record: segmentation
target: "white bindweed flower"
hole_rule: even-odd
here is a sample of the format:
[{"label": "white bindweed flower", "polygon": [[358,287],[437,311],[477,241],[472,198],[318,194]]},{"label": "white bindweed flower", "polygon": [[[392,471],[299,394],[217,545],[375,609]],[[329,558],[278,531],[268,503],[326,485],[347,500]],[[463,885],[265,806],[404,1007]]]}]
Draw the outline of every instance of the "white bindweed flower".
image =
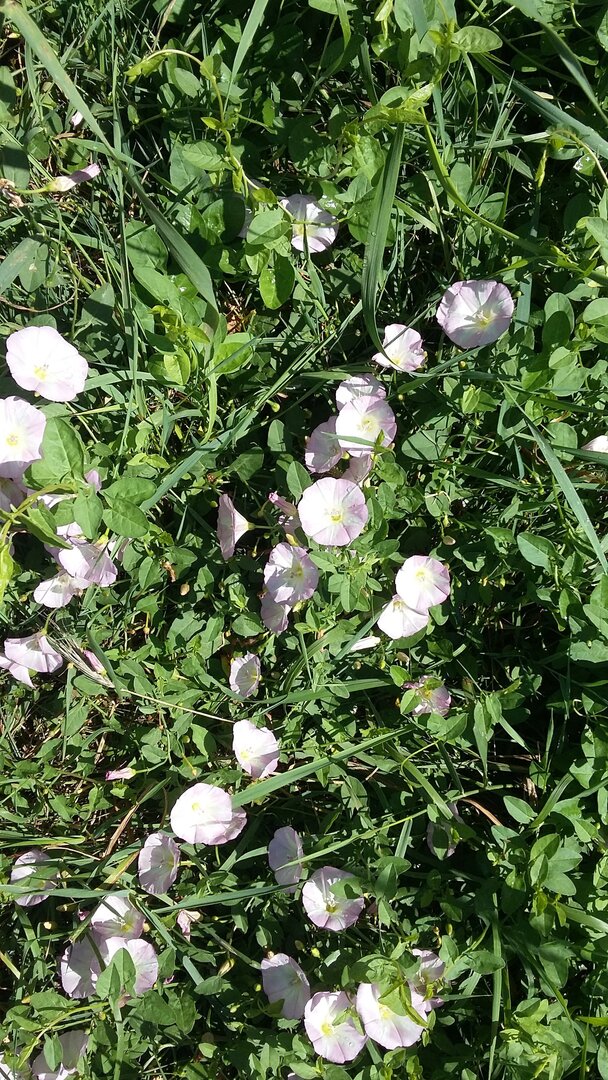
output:
[{"label": "white bindweed flower", "polygon": [[437,311],[437,320],[447,337],[462,349],[478,348],[496,341],[508,328],[513,317],[514,305],[510,292],[504,285],[492,280],[466,280],[455,283],[446,290]]},{"label": "white bindweed flower", "polygon": [[106,966],[112,961],[119,951],[124,949],[129,955],[135,969],[135,975],[133,989],[134,995],[140,995],[153,987],[158,977],[158,961],[156,951],[150,943],[139,937],[127,939],[123,937],[113,937],[102,940],[100,952]]},{"label": "white bindweed flower", "polygon": [[50,192],[62,194],[72,189],[82,183],[90,181],[98,176],[101,172],[101,167],[93,162],[80,170],[76,170],[67,176],[62,175],[55,178],[46,186],[46,190]]},{"label": "white bindweed flower", "polygon": [[98,905],[92,915],[90,924],[93,931],[101,938],[119,937],[124,938],[138,938],[142,931],[144,923],[144,916],[131,903],[127,898],[116,894],[109,894],[102,903]]},{"label": "white bindweed flower", "polygon": [[293,958],[283,953],[276,953],[272,957],[263,959],[261,963],[263,988],[266,995],[271,1003],[282,1001],[281,1014],[285,1019],[299,1019],[303,1017],[306,1005],[311,998],[309,982],[301,968]]},{"label": "white bindweed flower", "polygon": [[52,862],[47,852],[39,849],[32,849],[22,854],[16,859],[11,872],[9,882],[12,885],[20,884],[24,890],[22,894],[15,896],[15,902],[18,906],[31,907],[38,905],[47,899],[51,891],[57,887],[59,872],[57,864]]},{"label": "white bindweed flower", "polygon": [[377,627],[393,639],[408,638],[413,636],[425,627],[429,621],[428,611],[423,613],[416,611],[408,605],[396,594],[382,612],[377,623]]},{"label": "white bindweed flower", "polygon": [[44,580],[38,585],[33,594],[33,599],[43,606],[53,609],[59,609],[65,607],[76,596],[80,595],[90,584],[83,578],[73,577],[65,572],[56,575],[52,578]]},{"label": "white bindweed flower", "polygon": [[605,454],[608,454],[608,435],[599,435],[594,438],[582,446],[582,450],[597,452]]},{"label": "white bindweed flower", "polygon": [[7,638],[4,642],[4,655],[12,664],[21,666],[29,670],[47,674],[52,673],[63,665],[63,656],[52,647],[45,635],[39,632],[23,638]]},{"label": "white bindweed flower", "polygon": [[177,800],[172,809],[170,817],[172,829],[178,837],[192,844],[220,845],[230,841],[238,836],[246,824],[246,814],[240,809],[234,808],[229,793],[218,787],[203,783],[198,783],[188,788]]},{"label": "white bindweed flower", "polygon": [[336,436],[336,416],[332,417],[318,425],[307,439],[304,458],[306,467],[312,474],[323,474],[329,472],[341,459],[343,452]]},{"label": "white bindweed flower", "polygon": [[148,893],[152,895],[163,895],[173,885],[177,877],[180,859],[180,852],[178,846],[169,834],[162,832],[157,832],[148,836],[139,854],[138,861],[138,875],[140,886]]},{"label": "white bindweed flower", "polygon": [[449,597],[451,587],[449,569],[443,564],[434,558],[422,556],[412,556],[406,560],[397,574],[395,585],[397,595],[411,608],[421,613],[426,613],[430,608],[442,603]]},{"label": "white bindweed flower", "polygon": [[303,848],[302,841],[298,833],[291,826],[285,826],[276,830],[268,846],[268,859],[270,867],[278,884],[286,887],[286,891],[293,893],[302,875],[303,867],[301,860],[303,856]]},{"label": "white bindweed flower", "polygon": [[233,750],[237,759],[243,770],[255,779],[262,779],[276,772],[279,758],[279,743],[271,731],[265,727],[258,728],[247,720],[242,720],[235,723],[233,729]]},{"label": "white bindweed flower", "polygon": [[58,1068],[53,1069],[46,1058],[46,1051],[42,1051],[34,1060],[31,1065],[32,1073],[40,1080],[65,1080],[69,1076],[77,1072],[79,1060],[85,1055],[89,1041],[89,1034],[81,1029],[73,1029],[58,1036],[61,1049],[61,1062]]},{"label": "white bindweed flower", "polygon": [[414,1012],[419,1016],[421,1023],[417,1023],[408,1015],[398,1013],[382,1002],[380,985],[376,983],[368,984],[363,983],[358,988],[356,1003],[359,1016],[369,1037],[383,1047],[390,1050],[410,1046],[419,1040],[423,1033],[427,1014],[430,1010],[430,1003],[425,1001],[424,997],[410,986],[411,1005]]},{"label": "white bindweed flower", "polygon": [[372,359],[381,366],[410,373],[418,369],[424,364],[426,357],[421,336],[413,329],[403,324],[390,324],[384,329],[383,352],[375,353]]},{"label": "white bindweed flower", "polygon": [[286,543],[279,543],[271,551],[264,570],[264,580],[267,591],[277,604],[287,604],[292,608],[296,603],[311,598],[317,587],[320,573],[304,548]]},{"label": "white bindweed flower", "polygon": [[257,694],[261,676],[261,666],[259,657],[251,653],[247,653],[242,657],[232,659],[230,666],[229,683],[231,691],[244,699]]},{"label": "white bindweed flower", "polygon": [[238,512],[229,496],[221,495],[219,499],[218,508],[217,534],[223,559],[227,562],[234,554],[235,548],[238,541],[251,527],[250,523]]},{"label": "white bindweed flower", "polygon": [[354,875],[330,866],[325,866],[313,874],[304,885],[302,891],[302,903],[309,918],[313,924],[325,930],[340,931],[354,924],[358,919],[364,908],[364,898],[348,895],[349,886],[344,882],[355,881]]},{"label": "white bindweed flower", "polygon": [[40,449],[46,425],[46,418],[42,412],[22,399],[15,397],[0,399],[0,465],[9,464],[16,467],[11,479],[17,479],[31,462],[41,457]]},{"label": "white bindweed flower", "polygon": [[47,400],[62,402],[73,400],[83,390],[88,373],[88,364],[75,347],[65,340],[57,330],[48,326],[28,326],[10,335],[7,340],[6,360],[13,379],[21,388],[37,393]]},{"label": "white bindweed flower", "polygon": [[368,456],[372,450],[382,447],[388,447],[394,440],[397,429],[396,420],[393,411],[384,398],[377,398],[370,396],[362,396],[353,399],[341,408],[336,421],[336,432],[340,446],[353,457]]},{"label": "white bindweed flower", "polygon": [[299,251],[304,251],[307,243],[308,249],[311,253],[316,253],[326,250],[335,242],[338,231],[338,223],[335,217],[319,205],[314,198],[301,194],[297,194],[287,198],[280,200],[280,205],[285,209],[292,219],[292,246]]},{"label": "white bindweed flower", "polygon": [[336,392],[336,402],[339,411],[348,403],[358,398],[363,397],[386,398],[386,390],[380,381],[370,374],[352,376],[340,383]]},{"label": "white bindweed flower", "polygon": [[307,1034],[313,1044],[316,1053],[325,1060],[340,1064],[352,1061],[359,1053],[367,1041],[367,1035],[360,1032],[352,1013],[352,1002],[344,991],[332,993],[324,992],[316,993],[305,1006],[304,1021]]},{"label": "white bindweed flower", "polygon": [[298,510],[303,531],[311,538],[321,545],[334,546],[346,546],[362,533],[368,520],[369,514],[364,495],[357,485],[347,480],[324,477],[305,490],[298,506]]}]

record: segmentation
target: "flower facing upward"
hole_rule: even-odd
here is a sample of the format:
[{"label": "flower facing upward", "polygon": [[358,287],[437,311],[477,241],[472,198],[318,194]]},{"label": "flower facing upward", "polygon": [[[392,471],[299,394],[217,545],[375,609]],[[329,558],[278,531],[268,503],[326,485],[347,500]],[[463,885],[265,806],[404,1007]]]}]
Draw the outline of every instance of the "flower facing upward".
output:
[{"label": "flower facing upward", "polygon": [[40,458],[40,449],[46,425],[46,418],[41,411],[16,396],[0,399],[0,465],[11,463],[19,466],[15,473],[23,472],[29,463]]},{"label": "flower facing upward", "polygon": [[337,236],[338,226],[336,218],[317,203],[314,198],[301,194],[297,194],[288,198],[280,200],[280,204],[292,218],[292,246],[299,251],[305,251],[305,237],[310,253],[317,253],[325,250],[333,244]]},{"label": "flower facing upward", "polygon": [[248,521],[238,512],[229,496],[221,495],[219,499],[218,511],[217,533],[223,559],[226,561],[234,555],[235,548],[238,541],[251,527]]},{"label": "flower facing upward", "polygon": [[279,885],[287,887],[286,891],[293,892],[302,875],[302,866],[303,848],[302,841],[298,833],[291,826],[285,826],[276,830],[268,846],[268,857],[269,865]]},{"label": "flower facing upward", "polygon": [[258,728],[247,720],[242,720],[235,723],[233,729],[233,750],[237,759],[243,770],[255,779],[261,779],[276,772],[279,756],[279,745],[273,733],[266,727]]},{"label": "flower facing upward", "polygon": [[329,472],[338,462],[342,456],[342,449],[336,437],[336,416],[332,417],[318,425],[312,432],[307,441],[304,458],[306,467],[311,473],[320,474]]},{"label": "flower facing upward", "polygon": [[430,557],[420,556],[412,556],[406,560],[397,574],[395,585],[397,594],[408,606],[421,613],[426,613],[431,608],[445,601],[450,594],[450,575],[447,567],[437,560]]},{"label": "flower facing upward", "polygon": [[492,280],[469,280],[456,282],[447,289],[440,303],[437,313],[437,320],[444,332],[455,344],[464,349],[476,348],[495,342],[509,327],[514,311],[514,305],[510,292],[504,285]]},{"label": "flower facing upward", "polygon": [[405,683],[404,688],[415,690],[418,694],[418,700],[411,710],[413,715],[420,715],[430,713],[437,713],[443,716],[447,716],[451,703],[451,696],[444,684],[440,683],[432,677],[427,676],[414,683]]},{"label": "flower facing upward", "polygon": [[232,659],[230,666],[229,683],[231,691],[244,699],[257,693],[261,676],[261,666],[259,658],[250,652],[241,657]]},{"label": "flower facing upward", "polygon": [[378,446],[387,447],[394,440],[397,428],[395,416],[392,409],[384,399],[370,396],[363,396],[354,399],[344,405],[340,411],[336,423],[336,432],[340,446],[354,457],[365,456]]},{"label": "flower facing upward", "polygon": [[351,1001],[347,994],[343,991],[334,993],[324,992],[316,993],[305,1006],[304,1021],[307,1034],[313,1044],[316,1053],[325,1060],[339,1064],[351,1061],[357,1056],[367,1041],[367,1035],[361,1033],[351,1013]]},{"label": "flower facing upward", "polygon": [[302,891],[302,900],[306,913],[314,925],[327,930],[340,931],[354,924],[359,917],[364,907],[363,897],[349,897],[345,892],[343,882],[354,879],[354,875],[330,866],[325,866],[314,873],[304,885]]},{"label": "flower facing upward", "polygon": [[40,632],[26,637],[4,639],[4,653],[7,659],[12,663],[40,673],[52,673],[63,665],[63,656],[50,645],[45,635]]},{"label": "flower facing upward", "polygon": [[264,579],[267,591],[276,603],[286,603],[291,607],[300,601],[308,599],[313,595],[319,581],[319,572],[304,548],[283,542],[275,546],[271,552],[264,570]]},{"label": "flower facing upward", "polygon": [[282,1001],[281,1015],[287,1019],[299,1019],[304,1015],[305,1007],[310,998],[310,985],[304,973],[295,960],[283,953],[278,953],[271,957],[263,959],[261,963],[263,988],[266,995],[271,1003]]},{"label": "flower facing upward", "polygon": [[25,852],[16,859],[10,874],[10,884],[14,885],[18,883],[34,891],[15,896],[15,904],[24,907],[31,907],[39,904],[48,898],[49,893],[57,886],[57,879],[60,871],[57,865],[52,863],[48,854],[40,849],[34,849]]},{"label": "flower facing upward", "polygon": [[372,358],[375,362],[384,367],[406,372],[412,372],[418,369],[424,364],[426,357],[421,336],[413,329],[403,324],[390,324],[384,329],[383,348],[384,352],[377,352]]},{"label": "flower facing upward", "polygon": [[313,484],[304,492],[298,506],[298,511],[304,532],[320,544],[330,546],[346,546],[364,531],[369,515],[364,495],[357,485],[347,480],[324,477]]},{"label": "flower facing upward", "polygon": [[377,623],[378,628],[388,635],[391,639],[409,638],[424,628],[429,622],[428,612],[420,613],[409,606],[396,594],[382,612]]},{"label": "flower facing upward", "polygon": [[58,1068],[54,1069],[50,1066],[44,1051],[35,1058],[31,1066],[32,1073],[40,1080],[63,1080],[76,1072],[80,1058],[84,1056],[89,1042],[89,1036],[87,1032],[81,1029],[73,1029],[58,1036],[61,1049],[61,1063]]},{"label": "flower facing upward", "polygon": [[140,886],[148,893],[152,895],[160,895],[166,893],[176,880],[179,867],[180,856],[179,847],[172,838],[166,832],[157,832],[148,836],[139,854],[138,861],[138,875]]},{"label": "flower facing upward", "polygon": [[357,398],[370,396],[376,398],[382,398],[386,397],[386,391],[383,385],[372,375],[367,374],[358,376],[352,376],[340,383],[336,392],[336,402],[339,411],[347,404]]},{"label": "flower facing upward", "polygon": [[7,341],[6,361],[13,379],[22,388],[39,394],[47,400],[62,402],[73,400],[84,388],[88,372],[88,364],[75,347],[65,340],[56,329],[46,326],[28,326],[10,335]]},{"label": "flower facing upward", "polygon": [[171,827],[176,835],[187,842],[193,844],[219,845],[236,838],[245,826],[246,816],[242,810],[233,808],[231,796],[224,790],[212,785],[200,783],[189,787],[177,800],[172,809],[170,817]]},{"label": "flower facing upward", "polygon": [[109,894],[103,902],[96,908],[91,917],[91,927],[95,934],[102,938],[119,937],[127,939],[140,937],[144,923],[144,916],[131,903],[127,898],[116,894]]},{"label": "flower facing upward", "polygon": [[413,1009],[419,1016],[422,1023],[418,1024],[408,1015],[403,1015],[396,1012],[381,1001],[381,987],[376,983],[367,984],[363,982],[358,989],[356,1003],[359,1016],[364,1026],[366,1034],[375,1042],[387,1049],[394,1049],[413,1045],[423,1034],[426,1014],[430,1011],[430,1003],[425,1002],[423,995],[410,987],[411,1003]]}]

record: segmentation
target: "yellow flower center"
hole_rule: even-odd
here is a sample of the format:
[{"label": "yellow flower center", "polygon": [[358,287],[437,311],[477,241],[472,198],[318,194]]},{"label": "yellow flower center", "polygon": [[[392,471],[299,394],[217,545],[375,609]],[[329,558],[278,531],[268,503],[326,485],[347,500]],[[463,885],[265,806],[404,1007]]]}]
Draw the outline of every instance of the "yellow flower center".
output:
[{"label": "yellow flower center", "polygon": [[200,812],[201,810],[201,804],[198,802],[193,802],[191,805],[191,810],[196,813]]},{"label": "yellow flower center", "polygon": [[12,447],[17,446],[19,442],[19,436],[15,433],[10,433],[6,438],[6,444]]},{"label": "yellow flower center", "polygon": [[344,516],[344,512],[340,509],[336,509],[331,511],[329,516],[332,523],[342,523]]},{"label": "yellow flower center", "polygon": [[46,365],[42,366],[36,366],[34,369],[34,374],[38,380],[43,381],[46,379],[48,373],[48,369]]},{"label": "yellow flower center", "polygon": [[379,1004],[379,1015],[381,1020],[388,1020],[392,1018],[393,1014],[392,1010],[383,1004]]},{"label": "yellow flower center", "polygon": [[326,1021],[321,1024],[320,1030],[322,1034],[327,1037],[333,1036],[334,1030],[333,1026],[330,1022]]}]

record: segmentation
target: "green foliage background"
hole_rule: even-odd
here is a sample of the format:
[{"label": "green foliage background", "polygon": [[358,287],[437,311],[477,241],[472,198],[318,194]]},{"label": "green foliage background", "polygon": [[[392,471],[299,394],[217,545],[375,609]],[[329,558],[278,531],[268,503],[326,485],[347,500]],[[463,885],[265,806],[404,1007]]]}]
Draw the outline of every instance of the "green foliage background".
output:
[{"label": "green foliage background", "polygon": [[[608,569],[606,554],[606,456],[579,448],[606,430],[608,347],[608,8],[604,2],[387,0],[378,7],[349,0],[222,1],[61,0],[24,5],[1,0],[0,172],[3,177],[0,288],[3,336],[32,321],[54,325],[89,357],[93,376],[76,404],[44,406],[56,434],[31,482],[76,496],[77,520],[91,538],[107,533],[129,540],[119,581],[52,615],[48,633],[69,652],[91,646],[105,662],[110,685],[97,685],[74,664],[32,692],[3,677],[0,730],[0,870],[6,883],[15,854],[35,845],[60,855],[64,884],[43,908],[17,909],[7,886],[0,911],[0,1029],[3,1053],[24,1064],[43,1039],[77,1023],[92,1030],[91,1076],[319,1077],[335,1080],[608,1077],[607,943]],[[419,328],[430,356],[423,374],[384,376],[399,425],[395,449],[378,456],[369,490],[370,526],[350,551],[316,549],[321,585],[280,638],[266,632],[258,617],[263,564],[281,532],[267,494],[297,499],[311,479],[302,464],[305,437],[326,415],[339,380],[369,370],[379,328],[397,320]],[[420,1045],[382,1055],[374,1045],[347,1069],[317,1062],[299,1024],[279,1020],[260,989],[259,961],[268,949],[298,957],[315,988],[353,988],[372,973],[390,981],[408,971],[410,947],[435,948],[447,962],[445,1001]],[[159,987],[122,1008],[116,993],[76,1003],[61,995],[56,962],[78,920],[110,887],[134,891],[162,960]],[[144,835],[164,824],[176,796],[197,778],[229,787],[249,812],[249,826],[230,849],[187,849],[172,897],[153,901],[138,890],[135,860]],[[356,928],[331,937],[306,923],[299,900],[277,891],[265,857],[269,838],[284,823],[303,834],[308,870],[330,863],[355,872],[368,899],[367,916]],[[403,558],[422,551],[449,563],[455,588],[428,632],[357,655],[348,647],[372,629]],[[433,316],[447,284],[465,278],[499,278],[517,300],[513,327],[495,346],[463,354],[443,339]],[[30,597],[48,564],[40,539],[61,520],[58,508],[45,523],[26,510],[14,522],[14,566],[4,570],[3,637],[41,630],[47,614]],[[278,197],[302,191],[323,199],[342,222],[336,247],[313,259],[294,253]],[[259,784],[247,783],[232,757],[230,719],[270,719],[291,769]],[[256,528],[224,565],[215,536],[218,495],[228,491]],[[426,674],[443,679],[454,697],[450,715],[411,717],[402,684]],[[250,649],[261,655],[264,679],[259,697],[241,703],[226,689],[229,656]],[[38,189],[94,158],[103,167],[100,179],[57,198]],[[427,823],[445,823],[457,800],[456,854],[426,846]],[[202,912],[189,945],[174,925],[178,906]],[[138,771],[132,782],[105,782],[105,769],[127,763]],[[82,480],[93,465],[105,480],[99,497]],[[245,200],[255,216],[244,242]],[[75,108],[84,113],[83,127],[69,127]],[[16,392],[3,374],[0,396]]]}]

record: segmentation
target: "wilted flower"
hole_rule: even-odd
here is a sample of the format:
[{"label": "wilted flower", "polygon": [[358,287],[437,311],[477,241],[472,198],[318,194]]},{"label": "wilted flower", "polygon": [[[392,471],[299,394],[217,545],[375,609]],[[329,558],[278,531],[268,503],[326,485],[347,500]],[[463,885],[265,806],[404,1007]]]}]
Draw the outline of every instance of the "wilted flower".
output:
[{"label": "wilted flower", "polygon": [[420,556],[412,556],[406,560],[396,576],[395,588],[398,595],[409,607],[420,613],[426,613],[431,608],[443,602],[450,594],[450,576],[448,568],[437,560],[430,557]]},{"label": "wilted flower", "polygon": [[237,759],[243,770],[255,779],[264,778],[274,773],[277,769],[279,756],[279,745],[273,733],[266,727],[258,728],[247,720],[242,720],[235,723],[233,729],[233,750]]},{"label": "wilted flower", "polygon": [[376,983],[368,984],[364,983],[359,986],[356,1000],[357,1010],[368,1036],[386,1049],[411,1046],[421,1037],[424,1029],[426,1015],[430,1009],[430,1004],[414,989],[410,987],[412,1009],[419,1015],[422,1023],[418,1024],[408,1015],[403,1015],[395,1011],[381,1001],[382,994],[381,987]]},{"label": "wilted flower", "polygon": [[110,770],[106,772],[105,777],[106,781],[121,780],[131,780],[136,774],[136,770],[130,767],[125,767],[114,770]]},{"label": "wilted flower", "polygon": [[30,891],[15,896],[15,903],[20,906],[27,907],[32,907],[41,903],[47,899],[50,892],[56,888],[59,869],[51,860],[49,856],[44,850],[34,849],[25,852],[16,859],[10,874],[10,885],[20,883]]},{"label": "wilted flower", "polygon": [[177,877],[180,859],[180,852],[178,846],[169,834],[162,832],[157,832],[148,836],[139,854],[138,861],[138,872],[139,882],[142,889],[152,895],[163,895],[172,886]]},{"label": "wilted flower", "polygon": [[279,520],[287,536],[295,536],[295,530],[301,527],[296,506],[275,492],[269,494],[268,499],[281,513]]},{"label": "wilted flower", "polygon": [[233,808],[231,796],[221,788],[208,784],[201,783],[190,786],[176,801],[170,815],[171,827],[176,835],[187,842],[193,844],[220,845],[237,837],[246,824],[246,815],[242,810]]},{"label": "wilted flower", "polygon": [[331,993],[327,992],[316,993],[306,1005],[304,1016],[305,1029],[318,1055],[328,1061],[341,1064],[351,1061],[357,1056],[367,1041],[367,1036],[360,1032],[352,1015],[351,1000],[344,991]]},{"label": "wilted flower", "polygon": [[158,961],[156,951],[150,943],[139,937],[127,939],[123,937],[112,937],[104,940],[101,944],[101,952],[104,962],[107,966],[121,949],[125,949],[131,957],[135,970],[135,976],[133,989],[134,995],[140,995],[153,987],[158,977]]},{"label": "wilted flower", "polygon": [[232,557],[239,539],[251,528],[250,523],[238,512],[229,496],[221,495],[219,499],[218,512],[217,533],[222,556],[225,561]]},{"label": "wilted flower", "polygon": [[476,348],[495,342],[509,327],[514,311],[514,305],[510,292],[504,285],[492,280],[468,280],[456,282],[446,290],[437,310],[437,320],[444,332],[455,344],[464,349]]},{"label": "wilted flower", "polygon": [[[410,952],[420,960],[418,973],[414,979],[410,979],[409,986],[425,997],[429,987],[443,978],[445,966],[436,953],[431,950],[413,948]],[[433,1008],[443,1003],[440,999],[432,999],[431,1004]]]},{"label": "wilted flower", "polygon": [[61,1047],[61,1063],[57,1069],[52,1069],[46,1057],[45,1051],[41,1052],[34,1060],[31,1066],[32,1073],[40,1080],[63,1080],[77,1071],[79,1059],[86,1053],[89,1040],[89,1036],[87,1032],[81,1029],[73,1029],[58,1036]]},{"label": "wilted flower", "polygon": [[271,1003],[282,1001],[281,1015],[287,1019],[300,1019],[304,1014],[305,1007],[310,998],[310,987],[309,982],[301,968],[294,959],[283,953],[278,953],[261,961],[262,979],[264,991]]},{"label": "wilted flower", "polygon": [[420,613],[409,606],[396,594],[382,612],[377,623],[378,628],[394,639],[411,637],[425,627],[429,621],[429,612]]},{"label": "wilted flower", "polygon": [[451,703],[451,696],[444,684],[440,683],[432,677],[426,676],[414,683],[405,683],[403,688],[418,691],[418,700],[411,710],[413,715],[419,715],[431,713],[437,713],[446,717]]},{"label": "wilted flower", "polygon": [[352,457],[367,456],[371,449],[390,446],[395,437],[397,428],[395,416],[392,409],[384,399],[370,396],[363,396],[355,398],[343,406],[338,415],[336,423],[336,433],[341,447],[349,452]]},{"label": "wilted flower", "polygon": [[601,453],[608,454],[608,435],[600,435],[595,437],[587,443],[582,446],[582,450],[592,451]]},{"label": "wilted flower", "polygon": [[202,916],[200,912],[183,909],[178,912],[176,922],[185,938],[190,942],[191,936],[191,924],[200,920]]},{"label": "wilted flower", "polygon": [[73,400],[83,390],[88,373],[88,363],[75,347],[65,340],[57,330],[48,326],[28,326],[10,335],[6,344],[6,361],[12,377],[20,387],[39,394],[47,400],[62,402]]},{"label": "wilted flower", "polygon": [[30,404],[17,397],[0,398],[0,465],[10,464],[16,468],[12,478],[16,478],[26,469],[28,464],[41,457],[40,450],[46,424],[46,418],[42,412]]},{"label": "wilted flower", "polygon": [[348,653],[358,652],[373,648],[380,644],[381,640],[378,636],[372,635],[360,639],[349,646]]},{"label": "wilted flower", "polygon": [[357,485],[347,480],[324,477],[311,485],[303,494],[298,507],[299,515],[304,532],[320,544],[331,546],[346,546],[364,531],[369,516],[365,498]]},{"label": "wilted flower", "polygon": [[303,844],[299,835],[291,826],[285,826],[276,830],[268,846],[268,857],[269,865],[279,885],[287,887],[286,891],[293,892],[302,875]]},{"label": "wilted flower", "polygon": [[90,924],[92,929],[98,937],[103,938],[119,937],[124,938],[138,938],[142,931],[144,923],[144,915],[136,909],[127,898],[116,894],[109,894],[98,906],[92,914]]},{"label": "wilted flower", "polygon": [[69,945],[60,960],[60,975],[63,989],[70,998],[81,999],[91,996],[95,991],[96,982],[101,971],[100,952],[102,944],[102,939],[94,934],[90,934]]},{"label": "wilted flower", "polygon": [[338,410],[341,410],[345,405],[354,400],[362,397],[386,398],[386,390],[382,383],[371,374],[365,374],[352,376],[340,383],[336,392],[336,401]]},{"label": "wilted flower", "polygon": [[328,420],[321,423],[313,430],[306,443],[304,459],[306,467],[311,473],[320,474],[327,473],[340,461],[343,451],[336,437],[336,417],[332,416]]},{"label": "wilted flower", "polygon": [[325,930],[340,931],[354,924],[359,917],[364,907],[363,897],[347,896],[342,883],[349,880],[355,881],[354,875],[330,866],[325,866],[314,873],[305,883],[302,890],[302,903],[309,918],[317,926]]},{"label": "wilted flower", "polygon": [[242,657],[232,659],[230,666],[229,683],[231,691],[244,699],[257,693],[261,675],[261,666],[259,657],[251,653],[247,653]]},{"label": "wilted flower", "polygon": [[283,633],[287,628],[289,613],[291,609],[291,605],[284,603],[277,603],[268,592],[265,592],[261,601],[261,618],[264,625],[275,634]]},{"label": "wilted flower", "polygon": [[[114,584],[118,575],[118,569],[108,553],[107,545],[92,543],[84,541],[71,541],[71,547],[66,549],[60,549],[57,554],[57,561],[70,576],[89,585],[95,584],[104,587]],[[61,527],[57,530],[61,535]]]},{"label": "wilted flower", "polygon": [[280,199],[280,204],[289,214],[293,220],[292,245],[296,250],[305,251],[305,237],[310,253],[317,253],[326,250],[334,243],[338,232],[338,223],[336,218],[317,203],[313,197],[297,193],[289,198]]},{"label": "wilted flower", "polygon": [[421,336],[413,329],[403,324],[389,324],[384,331],[383,348],[384,352],[377,352],[372,358],[375,362],[384,367],[412,373],[424,364],[426,357]]},{"label": "wilted flower", "polygon": [[92,180],[100,174],[101,170],[99,165],[92,163],[80,170],[76,170],[68,176],[59,176],[55,178],[46,186],[46,190],[55,193],[65,193],[81,183]]},{"label": "wilted flower", "polygon": [[9,638],[4,641],[4,653],[7,659],[11,664],[16,665],[41,673],[52,673],[63,665],[63,656],[52,647],[43,633],[39,632],[22,638]]},{"label": "wilted flower", "polygon": [[277,604],[288,604],[291,608],[300,601],[308,599],[312,596],[318,584],[319,572],[304,548],[286,543],[280,543],[272,549],[264,570],[264,579],[267,591]]},{"label": "wilted flower", "polygon": [[87,588],[90,583],[83,578],[73,577],[67,572],[63,572],[41,582],[34,591],[33,598],[37,603],[52,609],[59,609],[67,605],[73,597],[81,594],[83,590]]}]

